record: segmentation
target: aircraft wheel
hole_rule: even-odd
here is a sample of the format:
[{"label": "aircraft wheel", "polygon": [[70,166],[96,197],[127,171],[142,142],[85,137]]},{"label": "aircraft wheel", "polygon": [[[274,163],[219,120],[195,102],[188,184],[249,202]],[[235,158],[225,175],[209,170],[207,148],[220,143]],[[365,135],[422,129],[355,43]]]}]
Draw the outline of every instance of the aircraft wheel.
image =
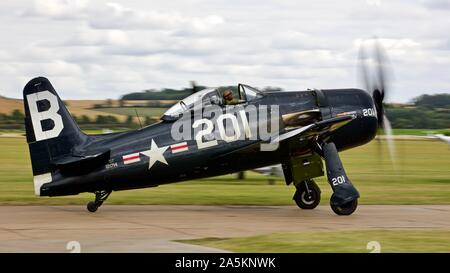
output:
[{"label": "aircraft wheel", "polygon": [[356,210],[358,203],[358,199],[354,199],[354,200],[347,203],[341,206],[331,205],[330,205],[333,211],[338,215],[350,215]]},{"label": "aircraft wheel", "polygon": [[94,213],[92,212],[96,212],[98,208],[97,204],[93,201],[89,201],[91,202],[88,202],[87,207],[88,211]]},{"label": "aircraft wheel", "polygon": [[319,204],[320,203],[321,193],[320,189],[317,184],[313,181],[312,180],[307,182],[307,187],[303,181],[298,187],[293,197],[293,199],[299,208],[304,209],[312,209],[316,208]]}]

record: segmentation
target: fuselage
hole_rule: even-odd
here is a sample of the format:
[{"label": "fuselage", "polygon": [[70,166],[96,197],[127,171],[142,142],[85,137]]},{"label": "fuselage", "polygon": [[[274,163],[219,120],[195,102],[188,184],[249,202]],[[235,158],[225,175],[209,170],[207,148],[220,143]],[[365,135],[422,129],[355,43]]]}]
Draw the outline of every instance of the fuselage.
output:
[{"label": "fuselage", "polygon": [[[48,196],[77,194],[81,192],[91,192],[104,189],[120,190],[149,187],[193,179],[215,176],[262,167],[279,163],[292,152],[306,153],[315,146],[307,140],[299,146],[298,151],[287,151],[284,147],[271,151],[262,151],[257,144],[262,140],[244,136],[245,130],[235,128],[243,138],[230,140],[199,138],[193,127],[189,139],[174,139],[173,128],[177,121],[163,121],[138,130],[107,135],[91,136],[87,142],[76,149],[93,154],[106,148],[110,150],[110,158],[107,163],[80,175],[68,175],[56,169],[53,174],[53,183],[45,184],[41,189],[41,195]],[[319,114],[318,120],[322,120],[351,113],[357,117],[346,125],[336,130],[330,137],[330,141],[334,142],[339,151],[362,145],[373,139],[376,135],[377,121],[373,100],[365,91],[357,89],[341,89],[339,90],[317,90],[265,93],[262,97],[231,109],[227,107],[223,107],[221,116],[230,113],[235,116],[240,128],[243,117],[238,111],[244,111],[248,118],[247,106],[253,106],[278,105],[280,116],[297,112],[317,110]],[[218,133],[217,116],[215,118],[199,117],[211,121],[213,133]],[[209,121],[203,121],[203,125],[198,127],[202,131]],[[280,133],[289,129],[280,124]],[[249,128],[260,126],[250,121]]]}]

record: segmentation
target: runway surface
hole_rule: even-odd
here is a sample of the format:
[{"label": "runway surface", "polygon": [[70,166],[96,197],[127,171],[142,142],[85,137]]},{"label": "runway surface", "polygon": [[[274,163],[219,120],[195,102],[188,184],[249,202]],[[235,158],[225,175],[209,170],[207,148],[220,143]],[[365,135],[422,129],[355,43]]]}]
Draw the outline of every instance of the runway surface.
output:
[{"label": "runway surface", "polygon": [[0,252],[69,252],[67,244],[71,241],[78,241],[82,252],[218,252],[222,250],[173,242],[172,240],[213,237],[228,237],[247,236],[279,232],[295,232],[309,230],[324,230],[379,229],[450,228],[450,205],[396,206],[360,206],[353,216],[336,216],[328,206],[321,206],[311,211],[301,210],[293,206],[161,206],[157,205],[145,206],[124,206],[104,205],[95,213],[88,213],[84,206],[0,206]]}]

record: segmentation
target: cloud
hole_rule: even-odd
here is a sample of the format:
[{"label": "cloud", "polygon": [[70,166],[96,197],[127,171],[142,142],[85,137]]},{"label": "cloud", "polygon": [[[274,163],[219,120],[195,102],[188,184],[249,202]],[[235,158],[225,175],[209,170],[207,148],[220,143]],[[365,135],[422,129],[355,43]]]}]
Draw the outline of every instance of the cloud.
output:
[{"label": "cloud", "polygon": [[432,9],[443,10],[450,10],[450,1],[448,0],[427,0],[421,2],[427,7]]},{"label": "cloud", "polygon": [[309,34],[298,31],[289,30],[278,33],[276,33],[271,40],[272,47],[278,49],[282,50],[286,50],[313,49],[328,49],[333,48],[331,44],[325,43],[327,41]]},{"label": "cloud", "polygon": [[20,91],[30,78],[39,75],[47,76],[59,89],[63,98],[116,98],[126,92],[152,88],[188,86],[189,80],[195,80],[200,84],[212,86],[242,82],[261,87],[268,85],[294,90],[310,88],[337,88],[357,86],[356,75],[356,63],[359,45],[366,39],[377,35],[388,53],[395,76],[391,100],[405,101],[424,92],[449,90],[450,86],[447,76],[450,72],[448,29],[450,25],[450,17],[442,15],[447,11],[447,1],[417,1],[394,0],[355,1],[347,0],[336,2],[322,0],[310,2],[261,0],[243,1],[214,1],[202,0],[182,1],[106,0],[91,1],[83,0],[19,0],[6,3],[8,12],[1,12],[0,24],[9,27],[0,28],[2,46],[0,50],[0,78],[2,82],[1,95],[21,97]]},{"label": "cloud", "polygon": [[35,0],[22,14],[24,17],[28,16],[45,17],[60,20],[70,20],[79,19],[83,18],[86,11],[88,7],[88,0]]},{"label": "cloud", "polygon": [[199,34],[210,31],[215,27],[224,23],[224,19],[220,16],[212,14],[202,17],[189,16],[176,12],[164,12],[153,10],[140,10],[126,7],[119,3],[111,2],[104,3],[102,2],[90,3],[86,0],[36,0],[33,5],[23,13],[23,16],[32,16],[48,18],[56,20],[85,20],[88,25],[94,29],[99,29],[134,30],[138,29],[147,30],[165,30],[175,32],[179,34],[186,33],[195,33]]},{"label": "cloud", "polygon": [[120,30],[97,31],[89,29],[85,29],[76,33],[69,39],[60,44],[64,46],[98,46],[115,45],[120,46],[128,43],[128,34]]}]

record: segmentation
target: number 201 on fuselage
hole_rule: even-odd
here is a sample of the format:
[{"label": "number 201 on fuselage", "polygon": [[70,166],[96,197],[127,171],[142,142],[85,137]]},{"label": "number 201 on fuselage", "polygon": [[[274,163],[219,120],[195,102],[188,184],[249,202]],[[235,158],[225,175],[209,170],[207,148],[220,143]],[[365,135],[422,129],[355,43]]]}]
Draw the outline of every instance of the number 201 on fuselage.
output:
[{"label": "number 201 on fuselage", "polygon": [[[231,113],[227,113],[219,115],[215,120],[215,122],[212,120],[204,118],[203,119],[195,120],[192,126],[193,130],[198,129],[200,130],[195,134],[195,138],[197,145],[198,149],[202,149],[218,145],[218,139],[211,139],[213,135],[217,135],[223,140],[228,143],[236,141],[244,135],[246,139],[252,138],[252,133],[250,129],[248,119],[246,114],[244,110],[237,111],[238,117]],[[226,128],[227,126],[224,124],[231,124],[232,131],[228,129],[231,127]],[[239,123],[239,119],[242,125],[242,131]],[[214,128],[216,128],[216,133],[214,134]]]}]

